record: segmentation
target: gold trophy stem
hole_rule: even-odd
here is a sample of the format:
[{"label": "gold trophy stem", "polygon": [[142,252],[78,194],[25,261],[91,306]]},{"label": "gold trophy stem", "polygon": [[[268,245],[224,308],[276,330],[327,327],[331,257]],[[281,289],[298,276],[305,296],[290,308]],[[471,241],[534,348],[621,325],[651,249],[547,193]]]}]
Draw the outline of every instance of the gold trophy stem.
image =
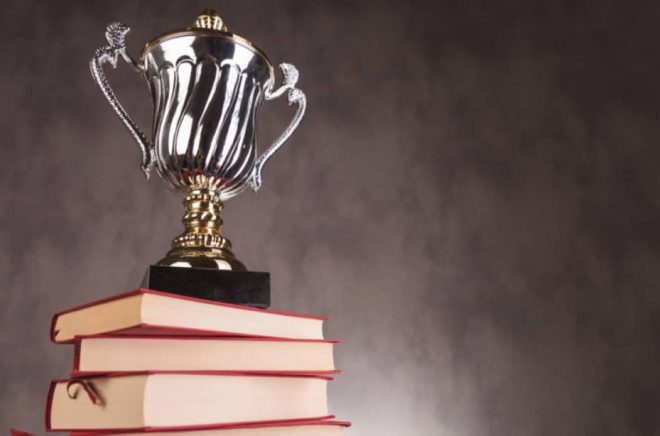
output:
[{"label": "gold trophy stem", "polygon": [[188,189],[188,193],[183,202],[185,210],[182,220],[185,230],[172,241],[172,248],[158,264],[162,266],[170,266],[245,271],[246,267],[236,258],[231,249],[231,242],[221,234],[223,221],[221,215],[223,204],[220,198],[220,193],[215,187],[214,180],[203,178],[203,183],[191,185]]}]

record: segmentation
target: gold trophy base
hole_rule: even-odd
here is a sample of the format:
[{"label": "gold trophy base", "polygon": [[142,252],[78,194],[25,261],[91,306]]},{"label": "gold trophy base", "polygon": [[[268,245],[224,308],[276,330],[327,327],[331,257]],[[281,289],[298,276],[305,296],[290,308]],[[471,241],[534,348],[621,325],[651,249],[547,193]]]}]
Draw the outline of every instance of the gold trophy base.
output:
[{"label": "gold trophy base", "polygon": [[164,258],[158,261],[156,265],[161,266],[192,268],[202,268],[220,270],[243,271],[247,270],[244,264],[236,258],[232,251],[228,249],[191,249],[185,248],[175,248],[169,251]]},{"label": "gold trophy base", "polygon": [[183,202],[185,213],[182,219],[185,229],[184,233],[172,240],[172,247],[165,257],[156,264],[162,266],[193,268],[203,268],[219,270],[246,271],[245,265],[237,259],[231,249],[231,242],[221,234],[223,221],[220,216],[223,206],[220,196],[217,180],[206,176],[198,175],[190,178],[190,184],[187,195]]}]

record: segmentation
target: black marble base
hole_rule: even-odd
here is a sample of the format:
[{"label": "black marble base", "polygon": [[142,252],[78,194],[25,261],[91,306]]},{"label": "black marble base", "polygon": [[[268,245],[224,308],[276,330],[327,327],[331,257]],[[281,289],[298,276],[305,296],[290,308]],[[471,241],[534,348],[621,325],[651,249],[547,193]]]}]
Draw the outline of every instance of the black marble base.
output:
[{"label": "black marble base", "polygon": [[244,305],[262,308],[268,308],[270,304],[270,274],[266,272],[238,271],[227,271],[199,268],[186,268],[150,265],[147,270],[141,286],[145,288],[197,298],[221,302]]}]

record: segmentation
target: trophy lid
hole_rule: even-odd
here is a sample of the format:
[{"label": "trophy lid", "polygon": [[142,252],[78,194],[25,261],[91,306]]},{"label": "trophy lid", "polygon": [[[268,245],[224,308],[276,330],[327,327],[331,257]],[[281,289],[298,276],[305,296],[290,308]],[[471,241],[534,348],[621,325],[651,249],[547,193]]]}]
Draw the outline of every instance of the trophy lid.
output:
[{"label": "trophy lid", "polygon": [[257,47],[249,40],[233,33],[229,32],[226,23],[218,13],[212,9],[206,9],[199,15],[195,19],[193,23],[190,27],[180,30],[171,31],[157,37],[148,42],[142,51],[140,58],[143,59],[146,53],[155,46],[167,40],[170,40],[178,37],[196,35],[217,37],[230,40],[237,44],[242,46],[262,57],[263,57],[272,70],[272,64],[264,52]]}]

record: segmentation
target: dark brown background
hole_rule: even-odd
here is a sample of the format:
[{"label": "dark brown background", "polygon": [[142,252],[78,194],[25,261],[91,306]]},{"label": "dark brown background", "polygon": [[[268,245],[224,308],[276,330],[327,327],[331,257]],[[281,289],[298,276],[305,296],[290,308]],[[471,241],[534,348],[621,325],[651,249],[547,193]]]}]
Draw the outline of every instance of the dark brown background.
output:
[{"label": "dark brown background", "polygon": [[[136,287],[147,264],[158,259],[179,229],[180,203],[157,178],[147,183],[138,169],[138,151],[89,77],[87,63],[94,49],[104,43],[104,25],[117,18],[134,27],[128,38],[133,54],[153,35],[187,25],[201,8],[213,6],[223,13],[232,30],[253,40],[277,63],[288,60],[299,67],[310,110],[299,131],[266,168],[264,189],[257,195],[245,194],[226,205],[226,230],[242,259],[254,269],[272,271],[275,308],[330,315],[327,335],[343,339],[336,360],[345,373],[331,387],[331,406],[339,417],[354,420],[352,435],[660,435],[659,400],[660,231],[659,122],[659,8],[636,2],[531,2],[207,1],[75,1],[3,3],[0,130],[2,134],[1,307],[0,424],[41,432],[47,381],[67,373],[72,350],[48,343],[49,318],[56,310]],[[150,120],[150,101],[143,83],[123,64],[109,77],[129,111],[146,127]],[[276,135],[292,113],[284,102],[265,105],[260,146]]]}]

